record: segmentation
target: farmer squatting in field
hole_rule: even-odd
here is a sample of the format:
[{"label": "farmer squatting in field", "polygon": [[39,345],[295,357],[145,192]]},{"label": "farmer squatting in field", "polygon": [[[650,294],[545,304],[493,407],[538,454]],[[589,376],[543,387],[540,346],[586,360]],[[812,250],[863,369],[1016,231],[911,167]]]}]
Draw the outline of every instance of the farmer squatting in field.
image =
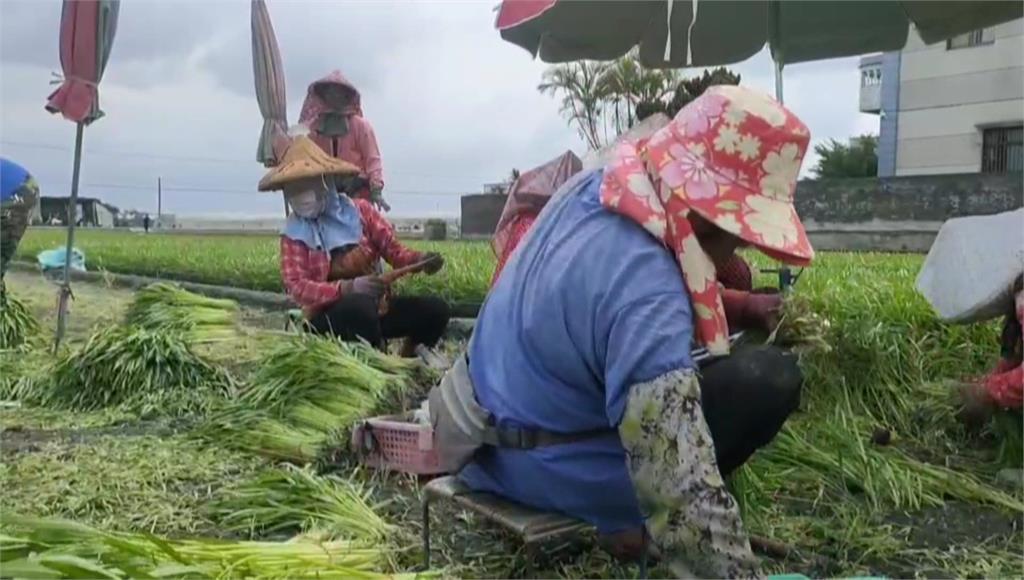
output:
[{"label": "farmer squatting in field", "polygon": [[[961,382],[959,392],[963,404],[957,416],[970,430],[981,428],[997,415],[1009,428],[1003,435],[1020,437],[1024,399],[1024,261],[1024,208],[997,214],[954,218],[944,223],[937,234],[916,282],[917,288],[931,304],[942,321],[951,323],[966,324],[986,322],[1000,317],[1004,318],[1000,340],[1001,354],[998,362],[987,375]],[[1018,455],[1013,464],[1020,465],[1021,459]]]},{"label": "farmer squatting in field", "polygon": [[[749,88],[714,87],[683,109],[671,123],[644,141],[622,143],[605,169],[578,173],[559,190],[503,269],[481,311],[467,351],[430,396],[430,410],[443,460],[471,487],[495,493],[539,509],[561,512],[595,525],[620,554],[640,554],[647,535],[678,577],[751,577],[760,573],[734,499],[722,479],[773,438],[799,403],[802,380],[796,357],[774,347],[738,347],[730,351],[729,328],[771,326],[780,304],[778,297],[739,293],[726,300],[716,278],[716,266],[727,263],[738,248],[750,245],[787,264],[808,265],[814,254],[792,204],[796,181],[809,139],[807,127],[781,104]],[[695,342],[716,356],[699,367],[690,351]]]},{"label": "farmer squatting in field", "polygon": [[384,187],[383,170],[381,155],[373,128],[363,115],[360,92],[338,70],[311,84],[301,110],[299,122],[309,129],[311,139],[330,156],[353,164],[359,169],[358,175],[345,178],[353,182],[354,187],[349,188],[355,198],[369,199],[380,208],[386,210],[390,209],[383,200],[382,193]]},{"label": "farmer squatting in field", "polygon": [[1001,357],[993,370],[984,377],[965,384],[961,392],[964,402],[960,417],[970,426],[984,425],[996,412],[1006,412],[1016,415],[1018,425],[1024,402],[1024,292],[1022,279],[1018,278],[1015,286],[1012,310],[1005,315],[1001,337]]},{"label": "farmer squatting in field", "polygon": [[266,174],[258,186],[261,191],[282,190],[291,210],[280,239],[280,258],[283,283],[289,296],[302,307],[308,328],[315,332],[335,334],[345,340],[363,339],[379,347],[385,339],[405,337],[401,356],[414,356],[418,347],[434,347],[446,327],[450,316],[448,304],[435,296],[393,297],[377,269],[381,257],[395,268],[424,263],[424,271],[433,274],[441,269],[444,259],[438,254],[425,254],[408,249],[397,240],[392,227],[368,200],[337,193],[337,180],[359,174],[359,169],[351,163],[328,156],[307,136],[299,136],[292,141],[279,164]]}]

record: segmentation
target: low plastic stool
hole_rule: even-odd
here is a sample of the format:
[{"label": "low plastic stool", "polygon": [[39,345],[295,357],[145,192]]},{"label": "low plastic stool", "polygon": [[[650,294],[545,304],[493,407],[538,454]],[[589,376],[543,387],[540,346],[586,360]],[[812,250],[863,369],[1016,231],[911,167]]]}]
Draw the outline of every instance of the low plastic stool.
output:
[{"label": "low plastic stool", "polygon": [[[424,560],[427,570],[430,566],[430,505],[433,500],[449,500],[464,508],[468,509],[516,534],[524,543],[527,559],[527,577],[531,574],[535,547],[542,542],[563,536],[575,534],[594,529],[588,523],[560,514],[540,511],[489,493],[475,491],[466,486],[452,475],[432,480],[424,486],[422,503],[423,515],[423,538]],[[647,578],[647,560],[646,555],[640,560],[640,578]]]}]

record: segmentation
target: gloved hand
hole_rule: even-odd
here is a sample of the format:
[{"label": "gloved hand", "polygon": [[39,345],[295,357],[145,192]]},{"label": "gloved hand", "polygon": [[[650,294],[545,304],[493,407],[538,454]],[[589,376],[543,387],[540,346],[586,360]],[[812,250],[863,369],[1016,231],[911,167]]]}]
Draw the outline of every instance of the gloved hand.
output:
[{"label": "gloved hand", "polygon": [[442,255],[436,252],[430,252],[423,255],[424,260],[431,259],[431,263],[424,268],[424,272],[430,275],[435,274],[443,268],[444,264],[444,259]]},{"label": "gloved hand", "polygon": [[378,298],[383,295],[385,288],[384,282],[377,275],[366,275],[350,280],[343,281],[341,286],[343,294],[347,294],[351,293],[367,295],[374,298]]},{"label": "gloved hand", "polygon": [[771,294],[749,293],[744,303],[742,320],[744,325],[754,328],[759,328],[768,332],[773,331],[779,324],[783,299],[780,294]]},{"label": "gloved hand", "polygon": [[391,209],[389,204],[384,199],[382,195],[382,187],[375,187],[370,189],[370,197],[371,203],[377,207],[380,210],[387,212]]}]

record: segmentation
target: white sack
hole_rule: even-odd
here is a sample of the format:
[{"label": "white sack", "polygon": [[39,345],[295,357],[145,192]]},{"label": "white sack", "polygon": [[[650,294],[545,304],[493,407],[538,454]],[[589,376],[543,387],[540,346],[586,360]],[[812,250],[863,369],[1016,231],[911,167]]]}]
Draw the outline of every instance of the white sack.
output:
[{"label": "white sack", "polygon": [[655,113],[637,124],[629,130],[621,135],[612,143],[598,150],[587,153],[582,160],[584,171],[601,168],[605,166],[611,159],[611,154],[619,143],[628,140],[638,140],[648,138],[670,123],[671,119],[663,113]]},{"label": "white sack", "polygon": [[951,322],[968,323],[991,319],[1002,315],[1011,310],[1013,302],[1012,288],[1015,281],[1024,271],[1024,207],[1017,210],[994,215],[954,218],[943,224],[930,250],[916,282],[917,288],[931,304],[943,320]]}]

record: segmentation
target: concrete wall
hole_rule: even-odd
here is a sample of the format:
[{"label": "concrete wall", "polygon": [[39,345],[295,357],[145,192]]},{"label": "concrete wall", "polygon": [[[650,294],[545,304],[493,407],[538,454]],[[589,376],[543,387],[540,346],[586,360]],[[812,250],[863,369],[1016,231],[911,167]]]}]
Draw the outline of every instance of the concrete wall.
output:
[{"label": "concrete wall", "polygon": [[505,203],[507,196],[495,194],[476,194],[463,196],[461,200],[461,233],[463,238],[471,239],[476,238],[490,238],[493,234]]},{"label": "concrete wall", "polygon": [[[942,224],[952,217],[993,214],[1012,210],[1024,206],[1024,185],[1019,175],[968,174],[808,181],[798,182],[796,198],[797,210],[815,248],[819,250],[857,250],[926,252]],[[490,239],[504,204],[504,196],[477,195],[463,197],[463,237],[483,239]],[[467,235],[467,225],[471,221],[473,229]]]},{"label": "concrete wall", "polygon": [[967,173],[980,171],[982,155],[982,130],[988,127],[1020,125],[1024,120],[1024,20],[1016,20],[986,30],[992,43],[967,48],[949,49],[944,41],[926,46],[913,30],[904,49],[899,56],[898,117],[895,175],[906,175]]},{"label": "concrete wall", "polygon": [[883,250],[924,252],[928,250],[939,228],[948,218],[972,215],[987,215],[1015,209],[1024,206],[1024,186],[1019,176],[973,174],[902,177],[878,179],[855,179],[803,181],[797,185],[796,206],[816,250]]}]

